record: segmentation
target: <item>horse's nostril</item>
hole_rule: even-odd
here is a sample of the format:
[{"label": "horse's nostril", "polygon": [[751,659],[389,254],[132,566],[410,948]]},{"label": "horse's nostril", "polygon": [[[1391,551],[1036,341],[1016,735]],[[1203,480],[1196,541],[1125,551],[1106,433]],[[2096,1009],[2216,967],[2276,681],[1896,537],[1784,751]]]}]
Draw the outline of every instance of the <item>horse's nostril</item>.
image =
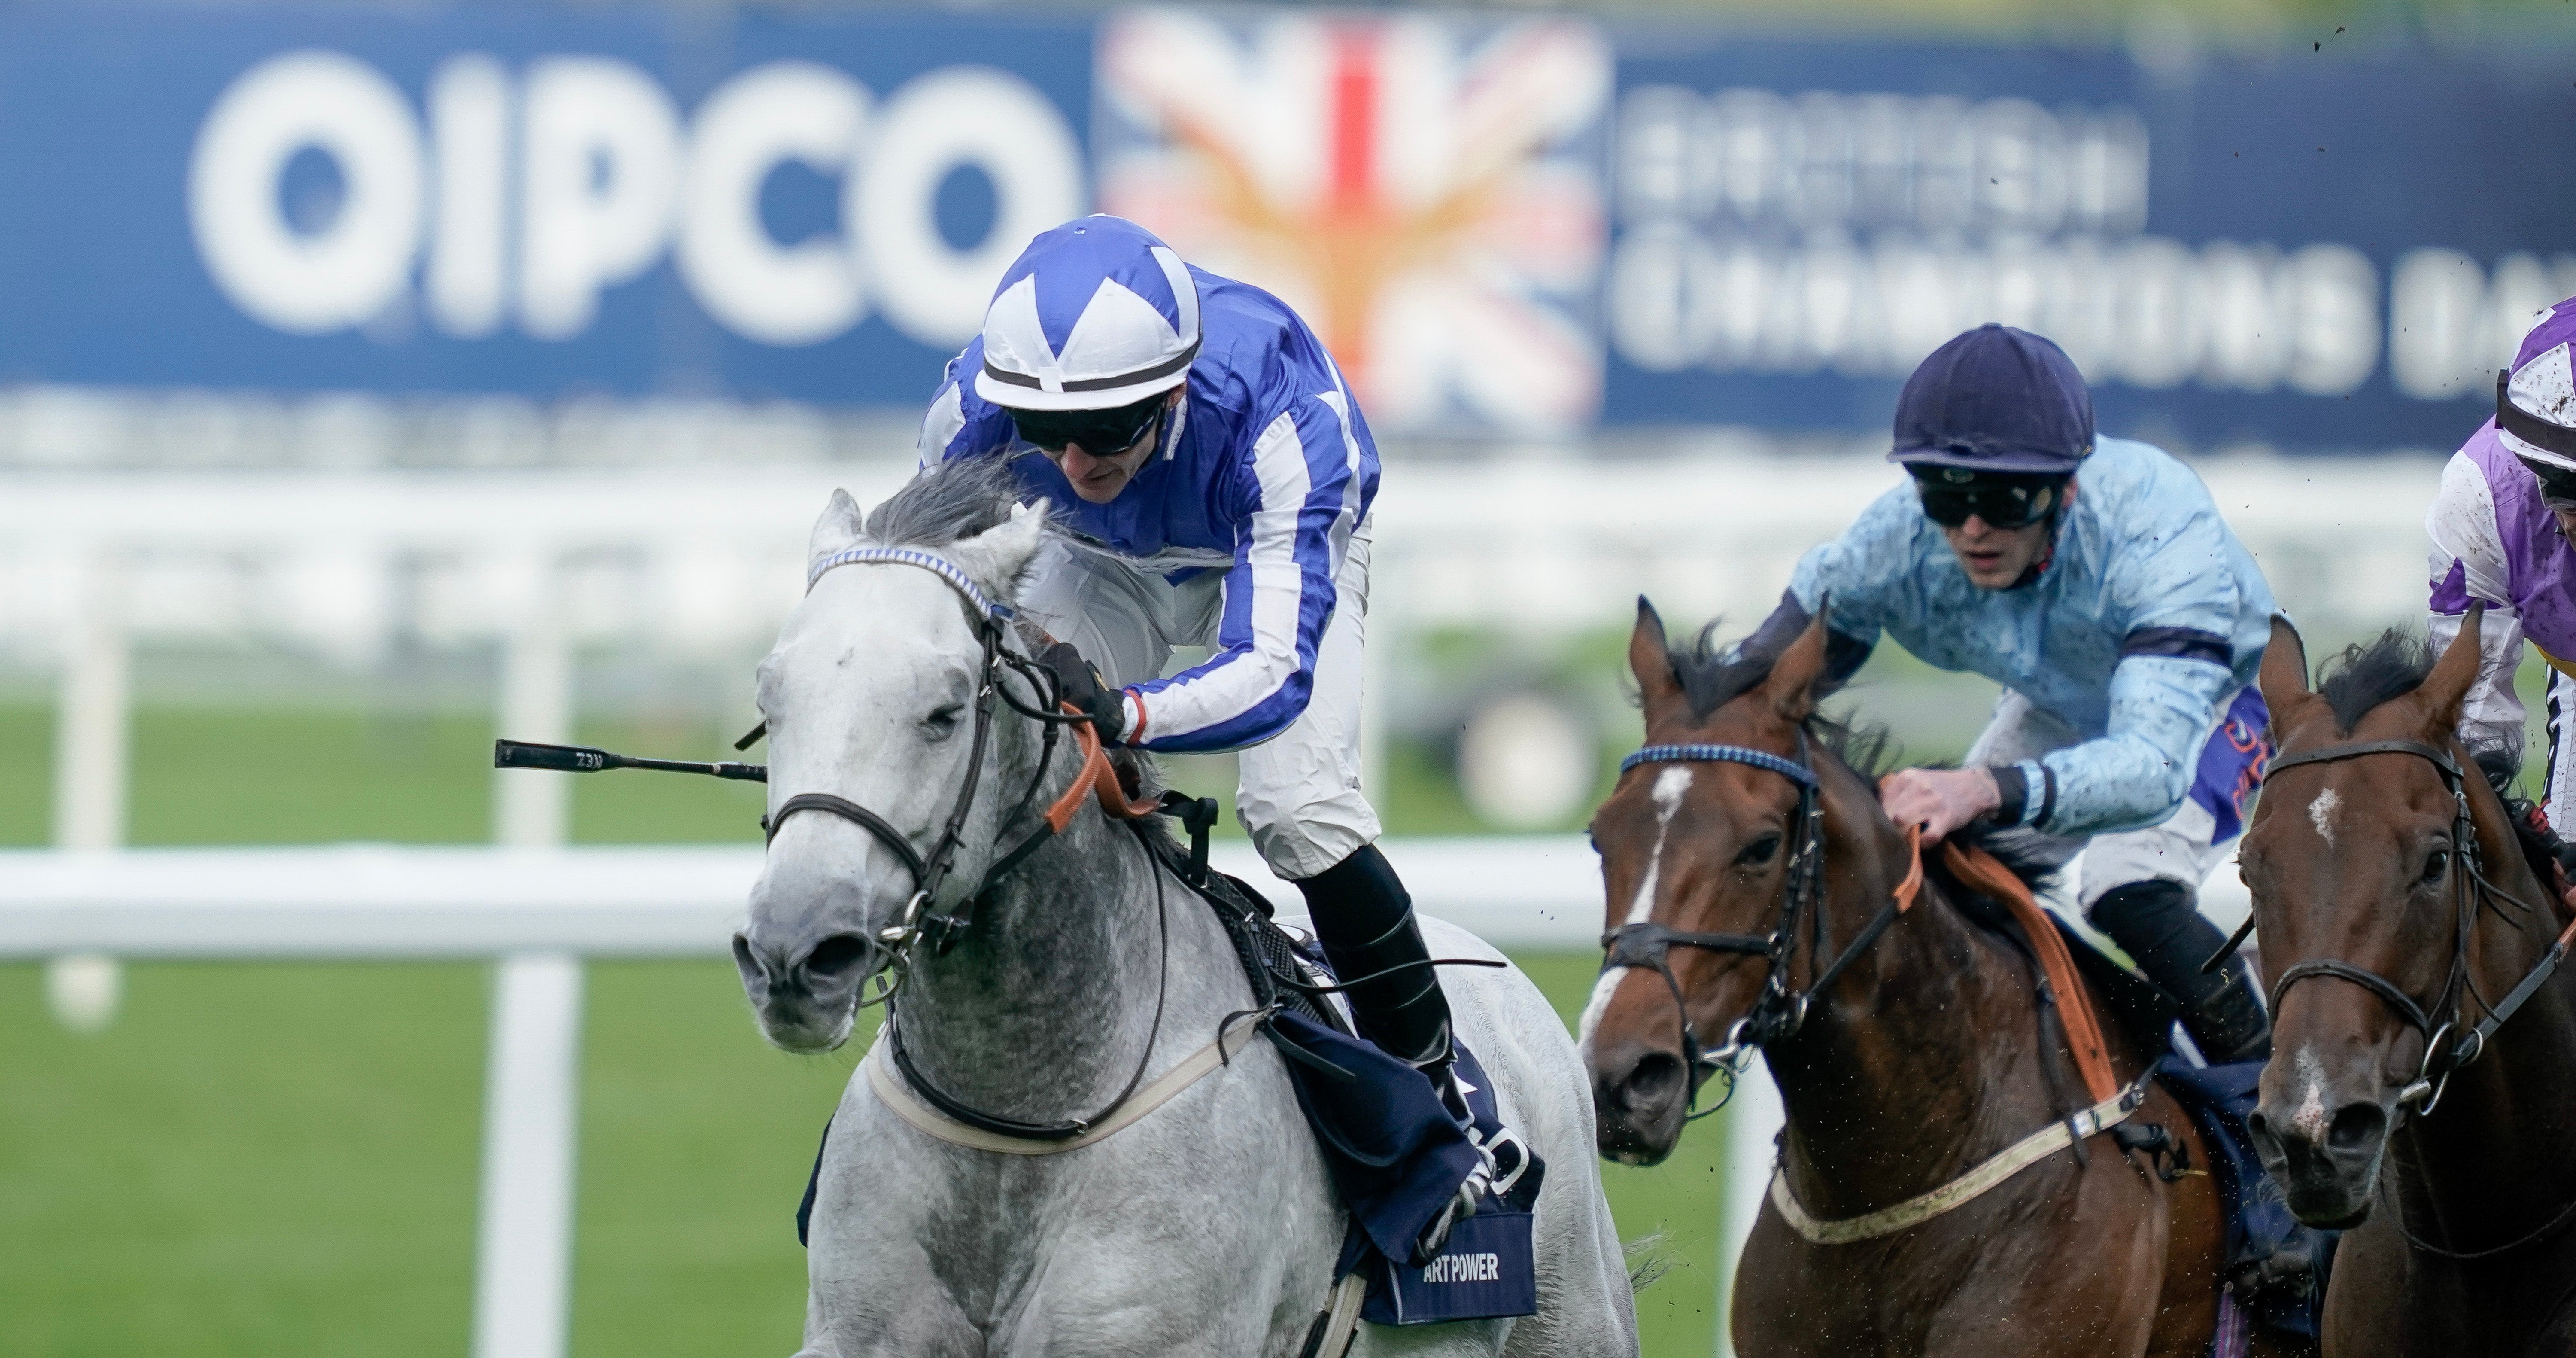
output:
[{"label": "horse's nostril", "polygon": [[2387,1125],[2387,1113],[2375,1102],[2355,1102],[2347,1104],[2334,1115],[2329,1125],[2326,1143],[2330,1150],[2338,1152],[2368,1152],[2384,1133]]},{"label": "horse's nostril", "polygon": [[864,966],[874,946],[857,935],[833,935],[818,943],[806,959],[804,969],[815,978],[828,981],[841,979],[847,974]]},{"label": "horse's nostril", "polygon": [[1658,1106],[1678,1093],[1684,1087],[1683,1063],[1671,1053],[1651,1052],[1639,1059],[1623,1086],[1625,1101],[1630,1108]]},{"label": "horse's nostril", "polygon": [[747,983],[755,977],[766,982],[769,972],[767,962],[752,945],[746,933],[736,933],[732,939],[732,949],[738,968]]}]

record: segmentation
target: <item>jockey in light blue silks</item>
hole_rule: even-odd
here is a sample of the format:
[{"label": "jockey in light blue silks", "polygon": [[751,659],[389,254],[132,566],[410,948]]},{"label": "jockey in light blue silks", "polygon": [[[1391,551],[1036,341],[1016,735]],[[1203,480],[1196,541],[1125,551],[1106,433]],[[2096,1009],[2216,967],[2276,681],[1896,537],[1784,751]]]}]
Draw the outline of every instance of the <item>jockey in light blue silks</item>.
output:
[{"label": "jockey in light blue silks", "polygon": [[[1268,292],[1185,265],[1169,247],[1134,222],[1097,214],[1040,234],[1002,278],[980,335],[950,365],[922,426],[921,461],[1007,455],[1030,500],[1047,499],[1069,532],[1040,555],[1020,607],[1061,643],[1044,655],[1105,740],[1155,752],[1239,751],[1238,815],[1271,870],[1302,889],[1323,947],[1343,978],[1366,980],[1349,991],[1361,1035],[1447,1084],[1448,1008],[1396,873],[1374,845],[1381,825],[1362,791],[1359,748],[1364,622],[1378,457],[1366,423],[1334,362],[1306,323]],[[1175,647],[1206,646],[1206,661],[1166,677]]]},{"label": "jockey in light blue silks", "polygon": [[2184,1027],[2211,1062],[2259,1059],[2268,1053],[2268,1018],[2242,959],[2213,975],[2199,970],[2225,936],[2196,911],[2196,892],[2238,834],[2269,753],[2267,714],[2254,684],[2276,606],[2265,580],[2193,471],[2147,443],[2095,438],[2091,397],[2073,363],[2048,339],[1991,323],[1951,340],[1919,366],[1899,395],[1891,460],[1907,467],[1912,481],[1879,497],[1841,538],[1808,552],[1775,613],[1742,646],[1777,651],[1827,610],[1829,672],[1838,679],[1856,671],[1883,634],[1936,668],[1977,673],[2004,686],[1993,717],[1958,770],[1907,769],[1882,784],[1882,803],[1897,824],[1924,824],[1928,841],[1981,818],[2058,863],[2084,851],[2079,898],[2089,917],[2184,1007]]}]

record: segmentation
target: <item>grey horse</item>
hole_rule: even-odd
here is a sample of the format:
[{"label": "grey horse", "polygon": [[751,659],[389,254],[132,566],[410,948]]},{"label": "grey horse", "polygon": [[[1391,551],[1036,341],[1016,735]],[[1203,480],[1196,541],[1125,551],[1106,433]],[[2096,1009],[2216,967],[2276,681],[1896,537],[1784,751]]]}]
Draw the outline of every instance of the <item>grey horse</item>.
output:
[{"label": "grey horse", "polygon": [[[882,1037],[844,1093],[820,1162],[803,1358],[879,1355],[1296,1355],[1326,1302],[1345,1219],[1275,1049],[1257,1040],[1137,1122],[1063,1154],[1002,1154],[929,1135],[870,1087],[870,1067],[888,1061]],[[945,953],[923,944],[892,974],[884,938],[915,892],[905,855],[844,814],[792,814],[779,821],[735,951],[747,993],[768,1041],[792,1052],[830,1051],[849,1037],[863,987],[901,977],[894,1008],[913,1068],[945,1094],[976,1109],[1032,1123],[1091,1116],[1140,1076],[1149,1085],[1251,1004],[1250,986],[1212,913],[1153,862],[1132,830],[1087,805],[979,901],[970,929]],[[925,473],[864,520],[847,493],[836,493],[810,539],[817,564],[858,546],[901,546],[960,571],[973,592],[931,570],[878,561],[823,570],[758,671],[758,704],[769,726],[771,815],[798,793],[830,793],[880,816],[920,854],[931,851],[968,776],[983,658],[970,592],[1008,600],[1050,526],[991,464],[963,463]],[[1445,973],[1459,1030],[1497,1085],[1502,1109],[1549,1165],[1534,1215],[1541,1310],[1531,1318],[1399,1328],[1362,1325],[1352,1353],[1615,1355],[1638,1351],[1631,1291],[1594,1158],[1594,1118],[1583,1066],[1562,1022],[1518,969],[1454,968]],[[966,898],[1076,773],[1062,748],[1039,784],[1039,723],[1001,706],[938,911]],[[1425,920],[1433,956],[1500,958],[1467,931]]]}]

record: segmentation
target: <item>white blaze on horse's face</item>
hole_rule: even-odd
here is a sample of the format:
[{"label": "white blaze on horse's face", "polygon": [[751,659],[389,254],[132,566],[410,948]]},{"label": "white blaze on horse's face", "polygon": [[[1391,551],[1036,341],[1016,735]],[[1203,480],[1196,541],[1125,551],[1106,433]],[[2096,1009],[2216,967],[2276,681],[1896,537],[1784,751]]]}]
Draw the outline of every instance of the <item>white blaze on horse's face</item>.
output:
[{"label": "white blaze on horse's face", "polygon": [[2339,793],[2330,786],[2320,792],[2308,809],[2308,816],[2318,835],[2331,847],[2335,841],[2333,817],[2340,804]]},{"label": "white blaze on horse's face", "polygon": [[[1660,877],[1660,866],[1671,824],[1694,779],[1694,770],[1681,764],[1660,770],[1649,792],[1657,814],[1657,835],[1643,876],[1625,921],[1632,924],[1650,921]],[[1621,982],[1633,968],[1609,967],[1598,977],[1578,1024],[1578,1045],[1588,1053],[1593,1032]]]},{"label": "white blaze on horse's face", "polygon": [[[929,856],[965,782],[983,649],[961,591],[929,571],[905,565],[851,564],[825,572],[794,611],[758,672],[758,698],[769,729],[768,802],[771,811],[798,793],[832,793],[876,813],[905,834],[918,854]],[[749,900],[748,926],[736,943],[737,964],[765,1036],[789,1051],[827,1051],[847,1039],[862,984],[883,962],[878,933],[896,921],[917,885],[901,859],[860,825],[835,815],[806,812],[780,822]],[[929,550],[961,567],[992,596],[1003,599],[1040,539],[1043,514],[1026,512],[980,536]],[[972,808],[947,895],[973,886],[990,860],[1001,794],[989,790]],[[859,511],[838,493],[813,534],[812,560],[858,544]]]}]

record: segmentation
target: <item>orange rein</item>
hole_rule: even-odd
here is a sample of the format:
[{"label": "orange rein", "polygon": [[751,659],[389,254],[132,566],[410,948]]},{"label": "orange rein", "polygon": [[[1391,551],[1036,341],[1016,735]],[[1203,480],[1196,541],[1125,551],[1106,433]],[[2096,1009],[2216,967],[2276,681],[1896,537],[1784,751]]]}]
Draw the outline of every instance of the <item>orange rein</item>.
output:
[{"label": "orange rein", "polygon": [[[1044,818],[1053,833],[1061,834],[1078,811],[1087,794],[1095,796],[1104,814],[1114,819],[1133,820],[1154,814],[1161,808],[1157,801],[1128,799],[1090,721],[1071,723],[1084,762],[1071,786],[1047,809]],[[1069,703],[1060,706],[1068,714],[1079,714],[1082,710]]]},{"label": "orange rein", "polygon": [[[2025,884],[1998,860],[1981,848],[1962,849],[1954,840],[1942,843],[1943,864],[1959,881],[2005,904],[2028,937],[2052,988],[2077,1066],[2093,1101],[2099,1103],[2117,1095],[2122,1087],[2115,1078],[2099,1024],[2065,941]],[[1918,881],[1922,871],[1918,852],[1915,874],[1908,881]]]}]

